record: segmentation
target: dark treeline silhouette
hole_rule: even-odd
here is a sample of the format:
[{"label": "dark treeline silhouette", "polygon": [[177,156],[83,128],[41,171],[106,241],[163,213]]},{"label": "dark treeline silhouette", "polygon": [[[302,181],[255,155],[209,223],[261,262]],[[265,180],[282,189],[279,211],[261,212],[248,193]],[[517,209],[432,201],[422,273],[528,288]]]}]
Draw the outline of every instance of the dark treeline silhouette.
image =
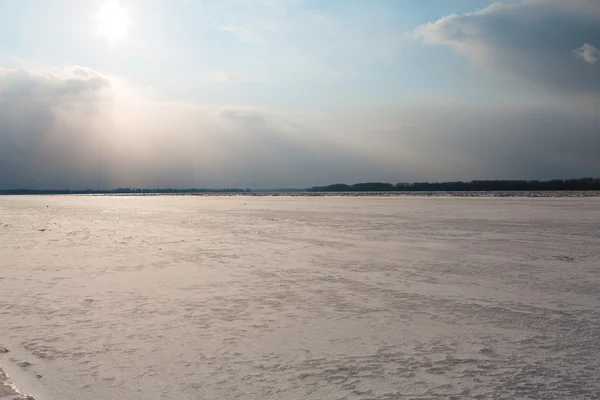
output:
[{"label": "dark treeline silhouette", "polygon": [[375,182],[369,183],[360,183],[352,185],[340,184],[335,184],[327,186],[315,186],[309,190],[313,192],[362,192],[366,191],[373,192],[402,191],[575,191],[600,190],[600,178],[579,178],[581,179],[555,180],[546,181],[530,180],[479,180],[468,182],[449,182],[431,183],[427,182],[401,183],[394,185],[390,183]]},{"label": "dark treeline silhouette", "polygon": [[0,194],[7,195],[26,195],[49,194],[172,194],[207,193],[240,193],[249,192],[250,189],[229,188],[221,189],[198,189],[194,188],[186,189],[162,188],[156,188],[152,189],[148,188],[118,188],[116,189],[102,189],[94,190],[90,189],[84,190],[47,190],[25,189],[18,189],[0,190]]},{"label": "dark treeline silhouette", "polygon": [[380,182],[359,183],[351,185],[343,184],[336,184],[325,186],[316,186],[309,189],[279,189],[251,191],[250,189],[231,188],[219,189],[205,189],[191,188],[187,189],[165,188],[129,188],[72,190],[64,189],[54,190],[16,189],[0,190],[0,195],[87,194],[181,194],[224,193],[299,192],[386,192],[399,191],[406,192],[416,191],[429,192],[445,192],[492,191],[581,191],[600,190],[600,178],[582,178],[576,179],[540,181],[536,180],[479,180],[468,182],[446,182],[432,183],[428,182],[400,183],[395,184]]}]

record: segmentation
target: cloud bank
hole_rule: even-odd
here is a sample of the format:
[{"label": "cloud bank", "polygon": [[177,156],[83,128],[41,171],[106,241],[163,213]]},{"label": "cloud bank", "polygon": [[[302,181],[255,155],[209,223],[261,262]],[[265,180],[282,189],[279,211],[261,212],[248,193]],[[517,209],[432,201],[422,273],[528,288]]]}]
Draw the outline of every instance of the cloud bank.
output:
[{"label": "cloud bank", "polygon": [[365,161],[356,163],[357,154],[343,144],[332,142],[316,128],[302,125],[294,116],[265,108],[237,106],[200,107],[192,104],[162,103],[145,98],[142,93],[115,79],[88,68],[75,66],[60,69],[38,70],[0,70],[0,188],[71,188],[76,189],[122,187],[235,187],[310,186],[315,181],[324,182],[345,174],[362,178],[379,176],[384,168],[375,162]]},{"label": "cloud bank", "polygon": [[427,43],[451,46],[474,62],[478,67],[512,76],[550,90],[555,94],[566,94],[580,96],[600,96],[600,65],[597,61],[600,44],[600,2],[593,0],[524,0],[517,3],[497,3],[475,12],[461,15],[450,15],[415,29],[414,36]]},{"label": "cloud bank", "polygon": [[0,188],[73,189],[126,187],[305,187],[336,182],[450,180],[575,177],[600,174],[597,116],[594,109],[540,106],[482,105],[447,103],[400,104],[378,109],[365,108],[356,112],[326,110],[319,116],[297,116],[276,110],[245,106],[198,107],[192,104],[155,102],[119,80],[85,67],[74,66],[59,69],[39,70],[0,70]]},{"label": "cloud bank", "polygon": [[108,166],[103,164],[99,156],[107,148],[108,142],[100,133],[107,123],[100,112],[108,98],[111,87],[110,80],[92,69],[77,67],[35,72],[24,70],[0,70],[0,187],[17,187],[21,185],[40,186],[54,186],[75,185],[89,179],[101,185],[107,173]]}]

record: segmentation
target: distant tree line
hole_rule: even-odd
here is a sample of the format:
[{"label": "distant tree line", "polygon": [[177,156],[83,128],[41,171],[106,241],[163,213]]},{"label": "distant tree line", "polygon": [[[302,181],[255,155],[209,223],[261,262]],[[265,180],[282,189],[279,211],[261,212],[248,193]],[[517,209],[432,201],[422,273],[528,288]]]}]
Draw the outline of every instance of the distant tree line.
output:
[{"label": "distant tree line", "polygon": [[582,178],[563,180],[558,179],[546,181],[532,180],[478,180],[467,182],[458,181],[456,182],[446,182],[432,183],[428,182],[400,183],[395,184],[379,182],[352,184],[354,185],[338,184],[312,187],[309,191],[314,192],[366,192],[411,191],[577,191],[600,190],[600,178]]},{"label": "distant tree line", "polygon": [[[351,185],[343,184],[336,184],[325,186],[316,186],[309,189],[291,189],[269,190],[264,192],[279,192],[283,191],[292,192],[304,191],[309,192],[389,192],[396,191],[413,192],[474,191],[581,191],[600,190],[600,178],[582,178],[562,180],[558,179],[546,181],[532,180],[478,180],[467,182],[446,182],[432,183],[428,182],[400,183],[395,184],[380,182],[359,183]],[[167,194],[222,193],[250,193],[250,189],[231,188],[217,189],[207,189],[191,188],[187,189],[165,188],[117,188],[116,189],[56,190],[16,189],[0,190],[0,195],[7,195],[94,194]]]},{"label": "distant tree line", "polygon": [[60,194],[179,194],[202,193],[241,193],[250,192],[250,189],[229,188],[219,189],[199,189],[195,188],[185,189],[163,188],[119,188],[115,189],[99,189],[95,190],[91,189],[81,190],[47,190],[25,189],[18,189],[0,190],[0,194],[5,195],[19,195]]}]

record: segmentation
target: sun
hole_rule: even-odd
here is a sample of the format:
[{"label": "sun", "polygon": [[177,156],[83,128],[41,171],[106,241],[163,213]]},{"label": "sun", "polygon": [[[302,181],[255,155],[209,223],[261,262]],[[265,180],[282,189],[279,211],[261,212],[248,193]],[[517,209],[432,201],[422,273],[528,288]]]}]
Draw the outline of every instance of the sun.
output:
[{"label": "sun", "polygon": [[118,0],[106,0],[102,2],[98,11],[95,15],[96,29],[96,33],[111,44],[116,44],[123,41],[127,36],[129,26],[131,22],[129,17],[128,10],[120,4]]}]

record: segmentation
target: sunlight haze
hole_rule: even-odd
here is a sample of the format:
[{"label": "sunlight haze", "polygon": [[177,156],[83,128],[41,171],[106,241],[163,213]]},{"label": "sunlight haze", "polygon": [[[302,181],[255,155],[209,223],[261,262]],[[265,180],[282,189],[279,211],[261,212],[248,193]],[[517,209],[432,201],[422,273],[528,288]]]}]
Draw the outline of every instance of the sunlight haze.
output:
[{"label": "sunlight haze", "polygon": [[122,6],[118,0],[107,0],[101,4],[98,11],[95,15],[96,28],[99,35],[106,39],[109,43],[113,44],[118,42],[126,37],[128,28],[130,23],[130,19],[127,10]]},{"label": "sunlight haze", "polygon": [[339,182],[566,178],[599,175],[598,112],[600,105],[600,3],[589,0],[551,0],[496,2],[485,0],[442,1],[278,0],[93,0],[1,0],[0,5],[0,188],[199,187],[308,187]]},{"label": "sunlight haze", "polygon": [[0,0],[0,400],[431,400],[600,399],[600,0]]}]

